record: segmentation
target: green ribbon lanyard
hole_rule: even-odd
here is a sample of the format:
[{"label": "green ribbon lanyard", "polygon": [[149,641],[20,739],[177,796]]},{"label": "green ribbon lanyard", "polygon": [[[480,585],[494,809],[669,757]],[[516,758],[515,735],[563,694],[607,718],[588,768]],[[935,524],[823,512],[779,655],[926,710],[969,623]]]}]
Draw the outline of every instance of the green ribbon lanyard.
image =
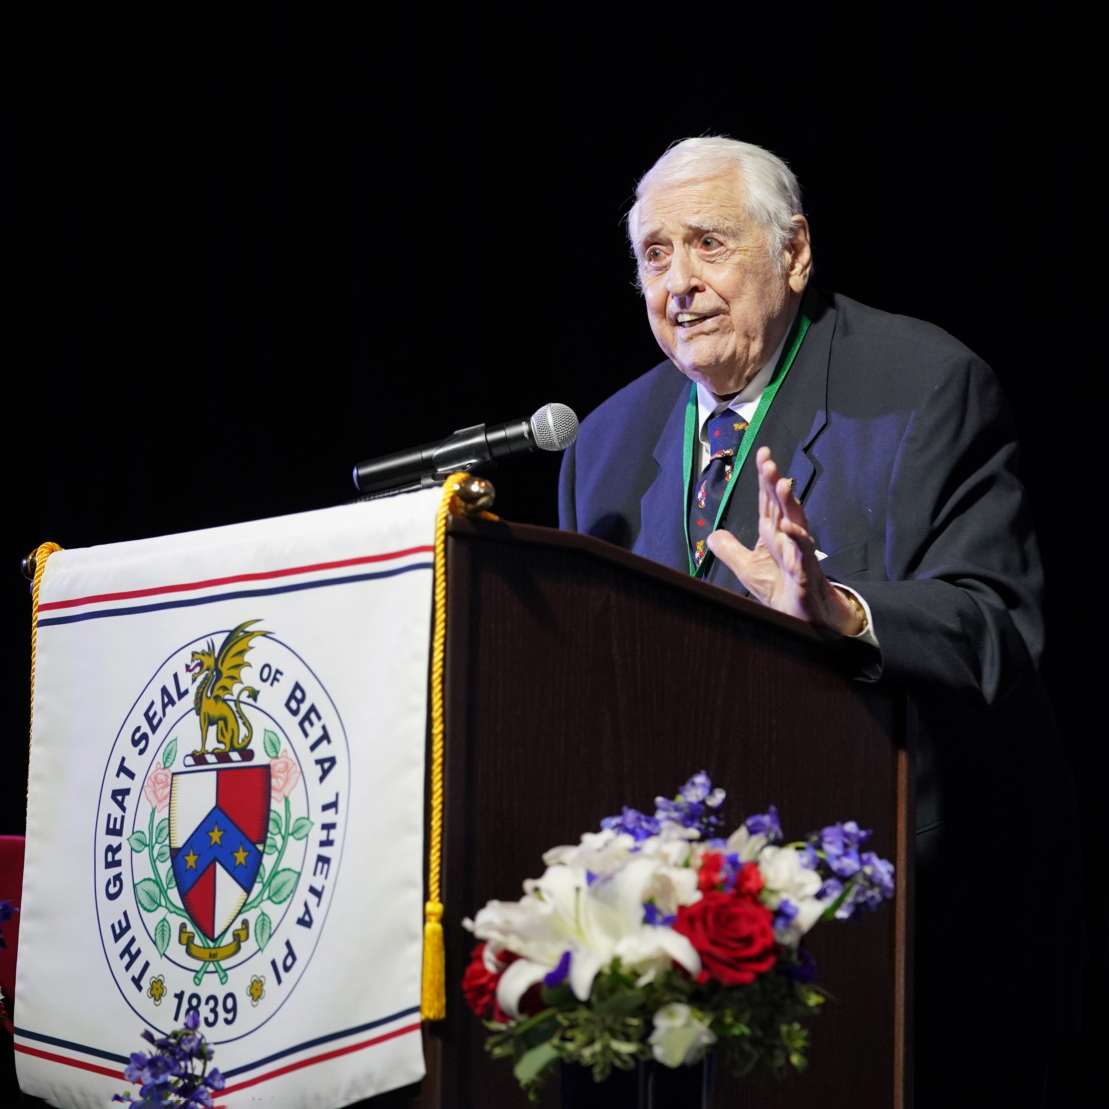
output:
[{"label": "green ribbon lanyard", "polygon": [[[791,367],[811,322],[805,313],[801,311],[794,325],[793,340],[786,345],[770,380],[763,392],[756,410],[742,438],[733,468],[732,477],[725,491],[714,522],[714,531],[718,528],[729,499],[737,483],[737,479],[756,437],[762,422]],[[683,448],[683,461],[686,496],[684,519],[685,542],[691,577],[700,577],[709,562],[708,554],[698,567],[694,562],[690,548],[689,533],[689,500],[692,490],[694,444],[698,436],[697,419],[698,405],[696,384],[691,384],[686,409]]]}]

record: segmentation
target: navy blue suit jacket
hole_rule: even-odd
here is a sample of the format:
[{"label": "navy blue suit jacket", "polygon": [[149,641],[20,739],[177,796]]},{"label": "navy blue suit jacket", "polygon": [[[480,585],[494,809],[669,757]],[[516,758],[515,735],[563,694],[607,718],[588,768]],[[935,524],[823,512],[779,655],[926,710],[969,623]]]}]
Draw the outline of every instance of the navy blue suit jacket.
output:
[{"label": "navy blue suit jacket", "polygon": [[[761,427],[722,521],[748,548],[757,541],[757,490],[753,448],[767,445],[804,506],[827,576],[855,587],[870,606],[881,647],[882,674],[912,689],[991,705],[1034,671],[1042,649],[1042,572],[1024,494],[1017,477],[1015,430],[993,373],[978,357],[944,331],[920,321],[880,312],[839,295],[826,299],[810,293],[804,305],[813,321],[797,357]],[[688,569],[684,530],[683,425],[690,383],[668,360],[616,393],[583,422],[578,442],[566,453],[560,489],[560,523],[679,569]],[[738,592],[743,588],[727,567],[712,558],[706,580]]]}]

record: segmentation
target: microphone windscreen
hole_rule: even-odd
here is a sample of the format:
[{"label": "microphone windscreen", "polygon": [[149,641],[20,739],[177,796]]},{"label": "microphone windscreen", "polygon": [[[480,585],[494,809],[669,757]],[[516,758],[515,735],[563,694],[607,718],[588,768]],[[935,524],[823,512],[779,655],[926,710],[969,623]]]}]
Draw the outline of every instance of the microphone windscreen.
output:
[{"label": "microphone windscreen", "polygon": [[530,421],[536,446],[544,451],[562,451],[572,444],[578,436],[579,422],[575,413],[568,406],[558,403],[548,403],[535,412]]}]

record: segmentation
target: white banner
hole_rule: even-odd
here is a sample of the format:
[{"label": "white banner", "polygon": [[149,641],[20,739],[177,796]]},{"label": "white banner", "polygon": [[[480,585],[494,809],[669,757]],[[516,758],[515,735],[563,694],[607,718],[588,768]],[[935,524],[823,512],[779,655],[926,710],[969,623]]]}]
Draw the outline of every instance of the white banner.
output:
[{"label": "white banner", "polygon": [[435,515],[441,492],[436,490],[249,524],[52,555],[42,576],[18,980],[17,1064],[22,1089],[68,1109],[101,1109],[128,1086],[121,1074],[145,1027],[166,1034],[194,1008],[228,1086],[215,1100],[229,1108],[257,1104],[330,1109],[416,1081],[424,1075],[419,1018],[424,864],[424,759]]}]

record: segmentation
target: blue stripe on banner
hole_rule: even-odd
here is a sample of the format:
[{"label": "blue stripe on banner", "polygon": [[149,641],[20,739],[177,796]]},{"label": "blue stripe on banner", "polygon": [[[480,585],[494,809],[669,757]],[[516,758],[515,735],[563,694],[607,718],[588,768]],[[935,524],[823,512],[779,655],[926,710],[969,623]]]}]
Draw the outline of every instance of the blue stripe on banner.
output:
[{"label": "blue stripe on banner", "polygon": [[225,1079],[230,1079],[294,1054],[347,1037],[357,1035],[372,1029],[420,1012],[420,1006],[415,1006],[386,1017],[352,1028],[322,1036],[289,1048],[253,1062],[228,1071],[220,1070]]},{"label": "blue stripe on banner", "polygon": [[190,598],[145,605],[64,616],[41,618],[38,622],[39,627],[67,624],[89,620],[139,614],[149,612],[216,603],[221,601],[279,594],[390,577],[416,570],[433,570],[433,562],[420,562],[393,569],[288,585],[223,593],[201,598]]},{"label": "blue stripe on banner", "polygon": [[[278,1060],[308,1049],[367,1031],[418,1013],[421,1007],[415,1006],[356,1027],[318,1037],[234,1069],[221,1071],[225,1079],[236,1077]],[[126,1065],[130,1063],[130,1058],[55,1037],[33,1032],[16,1025],[15,1032],[17,1036],[83,1053],[83,1054]]]},{"label": "blue stripe on banner", "polygon": [[19,1026],[15,1026],[15,1035],[20,1037],[61,1047],[80,1052],[87,1055],[126,1065],[131,1062],[129,1056],[123,1056],[44,1034],[32,1032]]}]

